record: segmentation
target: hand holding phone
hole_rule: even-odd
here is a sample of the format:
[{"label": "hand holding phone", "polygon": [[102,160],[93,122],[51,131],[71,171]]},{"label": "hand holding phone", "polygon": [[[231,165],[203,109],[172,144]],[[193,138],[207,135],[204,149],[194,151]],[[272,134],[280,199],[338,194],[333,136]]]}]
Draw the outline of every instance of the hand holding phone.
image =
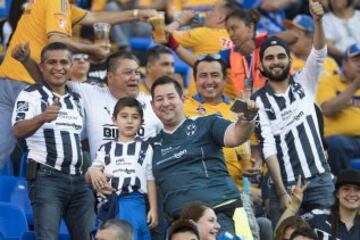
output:
[{"label": "hand holding phone", "polygon": [[[232,106],[230,110],[235,113],[244,113],[245,119],[248,121],[250,121],[254,119],[257,115],[258,111],[258,106],[257,108],[255,102],[252,101],[246,102],[242,100],[238,99],[236,99]],[[250,103],[252,106],[249,107]]]}]

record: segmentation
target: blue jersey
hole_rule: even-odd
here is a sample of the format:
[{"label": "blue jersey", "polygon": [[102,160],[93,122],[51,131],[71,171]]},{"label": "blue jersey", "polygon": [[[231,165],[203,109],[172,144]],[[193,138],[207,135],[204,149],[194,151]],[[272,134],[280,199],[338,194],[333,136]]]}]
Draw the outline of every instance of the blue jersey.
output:
[{"label": "blue jersey", "polygon": [[167,133],[163,130],[154,138],[150,140],[153,146],[154,153],[153,164],[153,173],[160,192],[163,198],[165,211],[172,217],[177,216],[185,205],[190,202],[196,200],[204,201],[212,206],[215,206],[226,201],[239,198],[239,192],[227,170],[224,160],[222,149],[224,145],[224,138],[226,130],[231,123],[217,115],[212,115],[208,116],[195,118],[188,118],[171,134]]}]

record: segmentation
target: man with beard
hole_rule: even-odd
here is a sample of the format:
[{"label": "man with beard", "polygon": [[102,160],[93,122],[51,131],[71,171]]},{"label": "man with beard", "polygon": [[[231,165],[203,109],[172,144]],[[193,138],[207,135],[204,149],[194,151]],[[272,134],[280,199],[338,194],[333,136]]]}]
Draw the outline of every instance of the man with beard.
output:
[{"label": "man with beard", "polygon": [[314,103],[316,92],[316,88],[324,59],[327,53],[321,19],[324,12],[320,2],[310,1],[309,6],[314,22],[313,48],[305,64],[303,71],[293,76],[289,75],[291,64],[289,47],[284,41],[276,37],[271,37],[264,42],[260,49],[260,69],[263,75],[268,78],[267,84],[252,96],[259,106],[259,117],[256,131],[259,138],[263,154],[266,160],[273,183],[270,198],[270,215],[275,226],[282,210],[289,204],[291,188],[295,185],[296,179],[299,175],[306,181],[310,181],[310,185],[304,195],[303,210],[308,211],[315,208],[329,207],[333,201],[332,195],[334,188],[331,177],[329,165],[326,160],[320,134]]}]

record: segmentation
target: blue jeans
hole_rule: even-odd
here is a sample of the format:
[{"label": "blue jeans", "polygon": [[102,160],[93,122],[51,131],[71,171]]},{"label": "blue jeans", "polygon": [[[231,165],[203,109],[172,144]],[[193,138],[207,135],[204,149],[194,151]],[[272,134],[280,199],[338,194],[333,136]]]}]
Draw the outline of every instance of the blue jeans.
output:
[{"label": "blue jeans", "polygon": [[126,221],[133,226],[134,234],[134,240],[151,240],[149,229],[147,224],[146,215],[147,217],[144,195],[137,192],[133,192],[133,193],[118,197],[119,209],[118,216],[115,218]]},{"label": "blue jeans", "polygon": [[332,171],[336,176],[340,170],[344,169],[351,168],[351,160],[355,158],[360,158],[360,137],[351,137],[336,135],[337,136],[332,136],[325,138],[325,140],[328,146],[328,156],[329,154],[328,161]]},{"label": "blue jeans", "polygon": [[90,234],[94,225],[94,196],[89,186],[85,181],[82,175],[75,176],[61,173],[55,170],[49,168],[38,170],[36,179],[29,181],[29,195],[33,209],[35,234],[37,240],[58,240],[59,229],[61,218],[63,218],[70,233],[71,239],[90,239]]},{"label": "blue jeans", "polygon": [[[314,209],[319,208],[321,209],[330,208],[334,201],[334,193],[335,189],[331,173],[327,172],[321,175],[317,175],[306,181],[310,181],[310,185],[306,189],[301,207],[301,211],[308,212]],[[283,211],[280,206],[280,202],[276,194],[274,185],[272,185],[269,193],[270,201],[270,213],[269,217],[272,222],[274,228],[275,227]],[[291,189],[296,184],[295,182],[285,186],[289,194],[291,193]]]},{"label": "blue jeans", "polygon": [[11,153],[15,146],[16,142],[12,129],[11,124],[11,119],[13,110],[17,97],[21,90],[22,90],[29,85],[23,82],[0,78],[0,131],[1,135],[0,140],[0,169],[2,169],[6,161],[8,161]]}]

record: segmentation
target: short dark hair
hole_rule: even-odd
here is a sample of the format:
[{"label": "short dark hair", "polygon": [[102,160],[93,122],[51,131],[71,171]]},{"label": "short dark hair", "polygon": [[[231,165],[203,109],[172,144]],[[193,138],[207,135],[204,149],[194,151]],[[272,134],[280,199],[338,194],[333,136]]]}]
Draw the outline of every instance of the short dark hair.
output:
[{"label": "short dark hair", "polygon": [[180,219],[191,220],[195,221],[196,222],[203,216],[205,211],[208,209],[212,209],[210,205],[204,202],[198,201],[193,201],[186,205],[182,210],[180,215]]},{"label": "short dark hair", "polygon": [[151,63],[158,60],[160,58],[161,54],[168,54],[172,55],[172,53],[170,49],[164,46],[160,45],[155,45],[147,50],[145,58],[145,65],[148,65],[146,64]]},{"label": "short dark hair", "polygon": [[200,236],[198,228],[196,224],[188,220],[183,220],[182,219],[175,221],[169,228],[168,233],[167,240],[171,240],[172,236],[177,233],[187,232],[191,232],[195,234],[196,235],[198,240],[200,239]]},{"label": "short dark hair", "polygon": [[[349,7],[354,4],[354,0],[347,0],[347,4],[346,7]],[[332,7],[331,1],[330,0],[328,6],[330,11],[333,12],[334,11]]]},{"label": "short dark hair", "polygon": [[223,74],[223,78],[226,79],[227,75],[227,67],[223,60],[221,58],[217,59],[211,56],[212,55],[208,55],[203,58],[204,59],[198,60],[196,61],[193,67],[193,73],[195,81],[197,78],[198,69],[198,65],[202,62],[218,62],[220,64],[222,73]]},{"label": "short dark hair", "polygon": [[115,118],[116,119],[119,112],[125,107],[127,107],[136,108],[136,109],[139,114],[141,118],[141,121],[143,121],[143,111],[142,106],[140,102],[134,98],[130,97],[123,97],[125,98],[120,98],[117,102],[114,108],[113,114],[113,118]]},{"label": "short dark hair", "polygon": [[47,58],[47,52],[50,51],[61,50],[65,50],[69,52],[69,57],[71,62],[71,58],[72,52],[67,45],[61,42],[53,42],[51,43],[50,43],[43,48],[41,52],[41,62],[44,62]]},{"label": "short dark hair", "polygon": [[155,80],[155,81],[151,87],[151,95],[154,100],[154,94],[156,87],[163,85],[171,84],[174,85],[176,91],[181,98],[183,95],[183,90],[181,86],[177,81],[172,78],[168,76],[163,76],[159,78]]},{"label": "short dark hair", "polygon": [[246,26],[250,26],[252,25],[256,27],[256,25],[260,19],[260,15],[258,11],[254,9],[247,10],[241,9],[236,9],[229,14],[227,15],[225,20],[226,22],[231,18],[236,18],[242,21]]},{"label": "short dark hair", "polygon": [[137,57],[133,54],[129,52],[125,51],[119,51],[112,54],[107,58],[106,63],[107,68],[107,72],[115,72],[118,66],[118,61],[123,59],[127,59],[136,61],[139,65],[139,61]]},{"label": "short dark hair", "polygon": [[100,225],[99,230],[112,229],[116,231],[117,233],[117,240],[132,240],[133,238],[133,227],[128,222],[121,220],[115,219],[111,219],[106,221]]},{"label": "short dark hair", "polygon": [[317,240],[318,238],[316,234],[313,230],[312,228],[308,227],[302,227],[295,229],[295,231],[291,234],[290,239],[291,240],[292,240],[299,236],[303,236],[314,240]]}]

